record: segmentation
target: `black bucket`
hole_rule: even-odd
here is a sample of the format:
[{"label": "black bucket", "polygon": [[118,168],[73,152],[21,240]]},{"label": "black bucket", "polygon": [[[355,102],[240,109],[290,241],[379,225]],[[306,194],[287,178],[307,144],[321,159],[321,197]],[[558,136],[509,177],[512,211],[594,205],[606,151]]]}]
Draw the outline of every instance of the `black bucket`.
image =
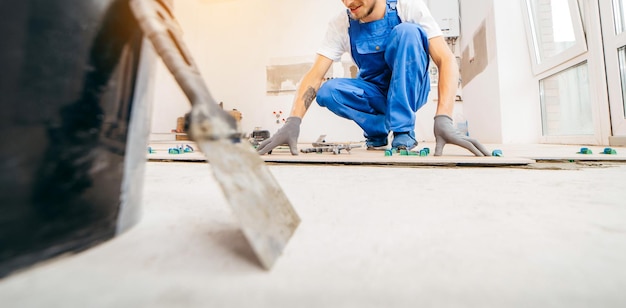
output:
[{"label": "black bucket", "polygon": [[142,54],[142,34],[129,8],[127,0],[22,0],[0,2],[0,32],[3,38],[0,53],[0,169],[0,277],[63,253],[80,251],[111,238],[135,224],[138,220],[143,182],[150,109],[143,97],[151,65]]}]

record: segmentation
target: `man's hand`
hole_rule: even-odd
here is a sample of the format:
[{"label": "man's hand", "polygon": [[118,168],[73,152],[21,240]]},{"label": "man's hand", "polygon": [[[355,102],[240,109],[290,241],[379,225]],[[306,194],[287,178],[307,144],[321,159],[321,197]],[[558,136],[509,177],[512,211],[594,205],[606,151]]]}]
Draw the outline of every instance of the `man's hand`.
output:
[{"label": "man's hand", "polygon": [[292,155],[298,155],[297,142],[300,130],[301,118],[297,117],[289,117],[286,121],[282,128],[281,128],[270,138],[264,141],[258,146],[257,150],[260,155],[263,155],[271,151],[278,146],[286,144],[289,146]]},{"label": "man's hand", "polygon": [[448,143],[463,147],[470,151],[477,156],[490,156],[489,151],[481,144],[476,140],[463,135],[454,128],[452,119],[446,115],[439,115],[434,117],[434,134],[436,138],[436,147],[434,155],[437,156],[441,156],[443,151],[444,146]]}]

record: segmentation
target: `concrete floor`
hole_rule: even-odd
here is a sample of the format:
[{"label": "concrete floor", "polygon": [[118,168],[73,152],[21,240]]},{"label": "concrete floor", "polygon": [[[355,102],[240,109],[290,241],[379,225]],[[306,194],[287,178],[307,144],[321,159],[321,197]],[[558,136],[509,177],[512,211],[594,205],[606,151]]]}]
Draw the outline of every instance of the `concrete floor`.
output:
[{"label": "concrete floor", "polygon": [[303,220],[272,272],[262,270],[243,236],[206,163],[174,162],[148,162],[142,222],[124,235],[80,254],[60,258],[0,281],[0,306],[5,307],[569,307],[626,307],[626,164],[613,162],[557,163],[532,165],[527,167],[394,167],[280,164],[269,166]]}]

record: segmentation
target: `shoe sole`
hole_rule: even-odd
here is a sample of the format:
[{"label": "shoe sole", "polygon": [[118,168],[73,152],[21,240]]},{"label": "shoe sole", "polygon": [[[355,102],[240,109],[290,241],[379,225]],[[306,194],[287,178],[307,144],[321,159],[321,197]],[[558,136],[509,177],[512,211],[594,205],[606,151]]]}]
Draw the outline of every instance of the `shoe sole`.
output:
[{"label": "shoe sole", "polygon": [[399,150],[397,151],[404,150],[411,150],[416,147],[417,147],[418,143],[416,142],[413,146],[409,147],[407,147],[406,145],[396,146],[392,148]]},{"label": "shoe sole", "polygon": [[379,147],[368,146],[367,149],[369,151],[383,151],[388,149],[388,146],[384,145],[386,146],[377,146]]}]

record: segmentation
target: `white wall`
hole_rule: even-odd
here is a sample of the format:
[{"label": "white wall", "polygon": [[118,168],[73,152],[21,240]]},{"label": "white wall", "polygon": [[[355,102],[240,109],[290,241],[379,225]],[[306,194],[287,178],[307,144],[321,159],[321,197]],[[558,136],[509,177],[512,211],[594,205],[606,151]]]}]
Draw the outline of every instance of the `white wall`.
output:
[{"label": "white wall", "polygon": [[[487,37],[487,42],[491,43],[487,50],[489,66],[471,81],[463,80],[463,113],[468,123],[468,128],[471,136],[485,143],[496,143],[502,140],[501,131],[502,127],[500,116],[500,88],[497,58],[497,51],[495,47],[495,37],[493,21],[493,0],[475,0],[471,4],[466,1],[461,1],[461,7],[462,27],[460,48],[462,52],[469,49],[481,48],[472,46],[475,35],[482,24],[486,21]],[[462,70],[468,69],[462,66]],[[475,50],[470,53],[475,54]]]},{"label": "white wall", "polygon": [[500,103],[502,115],[502,132],[503,138],[502,143],[538,143],[542,133],[540,100],[539,93],[539,85],[531,71],[531,61],[520,1],[494,1],[498,55],[500,88]]},{"label": "white wall", "polygon": [[541,135],[541,119],[538,86],[531,72],[531,66],[520,1],[475,0],[470,3],[461,0],[462,29],[461,44],[462,51],[467,48],[482,23],[486,22],[488,65],[484,71],[463,87],[463,112],[469,123],[470,135],[485,143],[538,143]]}]

